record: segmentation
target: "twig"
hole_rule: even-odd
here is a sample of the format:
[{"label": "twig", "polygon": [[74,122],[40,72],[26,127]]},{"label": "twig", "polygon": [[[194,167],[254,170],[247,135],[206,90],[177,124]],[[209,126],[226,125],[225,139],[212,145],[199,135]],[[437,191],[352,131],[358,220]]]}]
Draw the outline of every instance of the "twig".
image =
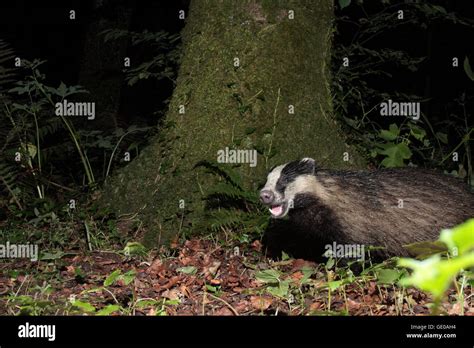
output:
[{"label": "twig", "polygon": [[221,301],[223,303],[232,311],[235,316],[239,316],[239,314],[236,310],[236,309],[232,307],[229,303],[221,298],[218,297],[212,294],[205,292],[204,293],[206,294],[217,300]]}]

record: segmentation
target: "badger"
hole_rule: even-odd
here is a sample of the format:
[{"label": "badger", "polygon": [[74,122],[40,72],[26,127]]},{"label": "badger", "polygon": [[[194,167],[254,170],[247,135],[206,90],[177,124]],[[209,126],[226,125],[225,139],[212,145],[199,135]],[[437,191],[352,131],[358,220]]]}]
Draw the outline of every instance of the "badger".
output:
[{"label": "badger", "polygon": [[319,168],[311,157],[274,167],[268,175],[266,183],[260,192],[260,200],[269,210],[273,219],[264,237],[264,242],[270,254],[280,254],[282,250],[302,258],[320,260],[325,250],[325,246],[336,243],[340,245],[359,245],[381,247],[371,254],[376,258],[387,258],[393,256],[413,256],[404,245],[425,241],[433,241],[437,239],[442,229],[452,227],[474,216],[474,195],[462,181],[454,177],[428,170],[413,168],[385,169],[370,171],[336,171]]}]

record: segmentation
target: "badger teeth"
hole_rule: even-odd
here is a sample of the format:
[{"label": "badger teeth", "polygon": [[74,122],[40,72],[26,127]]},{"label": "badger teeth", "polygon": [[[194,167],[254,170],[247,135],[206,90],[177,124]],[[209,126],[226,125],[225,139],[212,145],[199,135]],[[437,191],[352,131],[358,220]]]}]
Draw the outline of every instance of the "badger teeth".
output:
[{"label": "badger teeth", "polygon": [[276,205],[269,208],[269,212],[270,211],[272,215],[277,216],[281,215],[283,211],[283,209],[281,205]]}]

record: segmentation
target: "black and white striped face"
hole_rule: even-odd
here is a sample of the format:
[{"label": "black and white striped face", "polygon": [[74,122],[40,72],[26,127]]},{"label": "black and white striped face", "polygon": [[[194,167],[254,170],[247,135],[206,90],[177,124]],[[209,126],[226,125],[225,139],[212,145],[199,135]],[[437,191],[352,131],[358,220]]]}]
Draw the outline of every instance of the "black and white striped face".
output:
[{"label": "black and white striped face", "polygon": [[307,187],[314,178],[315,168],[315,161],[311,158],[303,158],[302,160],[290,162],[286,164],[280,165],[272,169],[268,175],[266,184],[260,192],[260,199],[262,203],[268,206],[273,218],[281,218],[287,215],[290,209],[294,207],[294,199],[297,194],[304,193]]}]

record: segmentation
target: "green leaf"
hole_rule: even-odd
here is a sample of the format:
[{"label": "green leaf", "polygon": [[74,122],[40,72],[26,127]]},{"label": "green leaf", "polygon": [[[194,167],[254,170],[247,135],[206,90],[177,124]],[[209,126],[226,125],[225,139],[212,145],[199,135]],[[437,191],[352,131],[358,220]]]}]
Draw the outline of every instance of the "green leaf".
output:
[{"label": "green leaf", "polygon": [[27,153],[29,157],[33,159],[36,156],[37,152],[37,147],[33,144],[29,143],[25,145],[22,145],[22,150],[26,152]]},{"label": "green leaf", "polygon": [[277,285],[279,286],[271,286],[267,288],[267,291],[271,294],[278,297],[282,298],[286,298],[288,296],[289,292],[289,286],[290,280],[284,280],[286,281],[282,281]]},{"label": "green leaf", "polygon": [[78,300],[75,300],[72,305],[80,309],[85,312],[95,312],[96,310],[96,308],[92,305],[89,303]]},{"label": "green leaf", "polygon": [[21,104],[13,103],[12,104],[12,108],[15,110],[21,110],[27,112],[29,112],[29,108],[26,106]]},{"label": "green leaf", "polygon": [[300,280],[300,284],[304,284],[308,282],[310,277],[315,273],[315,270],[311,267],[307,266],[303,266],[301,270],[303,274],[303,278]]},{"label": "green leaf", "polygon": [[60,85],[57,90],[58,95],[64,98],[66,95],[67,97],[67,89],[66,85],[62,82],[61,81]]},{"label": "green leaf", "polygon": [[405,286],[408,285],[413,285],[424,291],[432,293],[435,298],[440,299],[444,293],[450,286],[452,280],[460,270],[474,266],[474,253],[470,253],[465,255],[448,260],[441,260],[440,255],[435,255],[423,261],[419,261],[412,259],[403,258],[398,261],[399,266],[412,268],[414,270],[411,276],[400,280],[400,283]]},{"label": "green leaf", "polygon": [[65,254],[64,252],[60,251],[57,251],[53,252],[45,252],[40,255],[39,260],[45,261],[48,260],[54,260],[62,258]]},{"label": "green leaf", "polygon": [[261,282],[263,283],[267,283],[272,284],[277,283],[280,281],[281,273],[278,271],[274,269],[267,269],[269,270],[264,270],[259,272],[255,274],[256,279]]},{"label": "green leaf", "polygon": [[330,257],[326,263],[325,267],[326,269],[330,269],[334,266],[335,262],[334,258]]},{"label": "green leaf", "polygon": [[441,6],[437,5],[432,5],[433,8],[439,12],[443,14],[447,14],[447,12],[445,8]]},{"label": "green leaf", "polygon": [[469,58],[466,56],[464,60],[464,69],[468,77],[473,81],[474,81],[474,73],[471,68],[469,61]]},{"label": "green leaf", "polygon": [[351,2],[351,0],[339,0],[339,5],[341,9],[345,9],[344,8],[349,6]]},{"label": "green leaf", "polygon": [[96,315],[101,316],[107,316],[114,312],[118,311],[120,310],[120,306],[116,304],[110,304],[97,312]]},{"label": "green leaf", "polygon": [[395,124],[390,124],[389,129],[390,130],[381,130],[379,134],[379,136],[385,140],[390,141],[391,141],[395,140],[398,136],[400,131],[397,125]]},{"label": "green leaf", "polygon": [[378,269],[376,272],[377,278],[379,283],[386,284],[392,284],[396,282],[399,278],[401,276],[401,272],[399,270],[393,269],[388,269],[384,268],[382,269]]},{"label": "green leaf", "polygon": [[388,168],[393,167],[401,167],[405,165],[404,160],[411,158],[412,153],[408,146],[404,143],[395,144],[391,143],[379,145],[381,149],[377,149],[377,153],[388,156],[381,162],[383,166]]},{"label": "green leaf", "polygon": [[127,272],[119,277],[124,283],[126,285],[128,285],[134,280],[136,275],[135,271],[131,270]]},{"label": "green leaf", "polygon": [[336,281],[331,281],[327,283],[328,288],[332,291],[336,290],[337,289],[343,284],[343,280],[338,280]]},{"label": "green leaf", "polygon": [[147,299],[145,300],[141,300],[136,302],[135,307],[138,308],[143,308],[153,306],[160,304],[160,302],[156,300],[151,299]]},{"label": "green leaf", "polygon": [[410,130],[410,134],[416,138],[417,140],[421,141],[425,138],[426,134],[426,131],[422,128],[418,126],[411,123],[409,123]]},{"label": "green leaf", "polygon": [[451,253],[455,250],[458,255],[463,255],[468,251],[474,248],[474,219],[471,219],[466,222],[452,229],[446,229],[441,232],[439,239],[447,245]]},{"label": "green leaf", "polygon": [[113,272],[106,278],[104,282],[104,286],[106,287],[111,285],[117,280],[121,273],[121,271],[122,270],[118,269]]},{"label": "green leaf", "polygon": [[439,241],[425,241],[423,242],[419,242],[406,245],[402,246],[405,248],[412,254],[418,258],[423,259],[434,254],[443,252],[448,251],[444,243]]},{"label": "green leaf", "polygon": [[206,287],[206,289],[210,292],[215,294],[219,289],[218,288],[218,287],[207,284]]},{"label": "green leaf", "polygon": [[123,251],[126,256],[142,256],[146,254],[146,249],[141,243],[137,242],[128,242],[124,248]]},{"label": "green leaf", "polygon": [[447,144],[448,144],[448,138],[446,133],[436,132],[436,136],[442,143]]},{"label": "green leaf", "polygon": [[193,266],[188,266],[184,267],[181,267],[176,269],[177,271],[185,274],[192,275],[196,274],[197,270],[197,268]]}]

